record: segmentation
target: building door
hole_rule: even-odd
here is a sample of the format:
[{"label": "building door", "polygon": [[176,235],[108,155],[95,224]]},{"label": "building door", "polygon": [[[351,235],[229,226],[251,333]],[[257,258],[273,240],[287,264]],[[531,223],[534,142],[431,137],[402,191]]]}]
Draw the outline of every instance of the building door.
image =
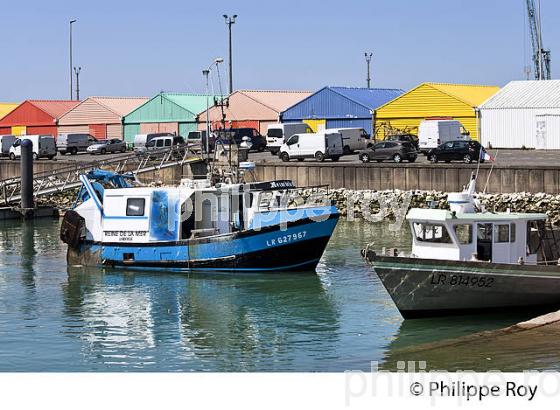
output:
[{"label": "building door", "polygon": [[12,126],[11,131],[12,135],[18,136],[22,135],[26,135],[26,126]]},{"label": "building door", "polygon": [[546,149],[547,147],[547,125],[546,118],[542,117],[536,121],[536,135],[535,148],[538,149]]},{"label": "building door", "polygon": [[102,139],[106,139],[107,137],[107,125],[105,124],[90,124],[89,127],[89,133],[95,138],[99,140]]},{"label": "building door", "polygon": [[319,132],[325,130],[326,126],[326,120],[322,119],[308,119],[302,121],[307,124],[312,129],[314,133]]}]

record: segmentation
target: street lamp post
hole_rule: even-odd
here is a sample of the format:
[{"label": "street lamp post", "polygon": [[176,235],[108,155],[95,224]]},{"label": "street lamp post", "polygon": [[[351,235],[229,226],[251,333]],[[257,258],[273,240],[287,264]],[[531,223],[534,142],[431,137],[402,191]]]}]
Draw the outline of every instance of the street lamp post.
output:
[{"label": "street lamp post", "polygon": [[367,78],[366,76],[367,88],[369,89],[371,84],[370,69],[370,65],[372,57],[372,53],[371,52],[369,53],[365,52],[365,56],[367,67]]},{"label": "street lamp post", "polygon": [[74,99],[73,98],[73,75],[72,71],[73,67],[73,60],[72,39],[72,26],[77,20],[78,19],[74,19],[69,21],[69,29],[70,27],[69,35],[69,53],[70,81],[70,100]]},{"label": "street lamp post", "polygon": [[76,100],[80,101],[80,94],[79,77],[82,67],[74,67],[74,72],[76,76]]},{"label": "street lamp post", "polygon": [[233,86],[232,65],[232,25],[235,24],[235,23],[237,16],[236,14],[230,17],[228,15],[224,14],[223,16],[225,20],[226,25],[228,26],[229,36],[229,94],[232,94],[233,90]]}]

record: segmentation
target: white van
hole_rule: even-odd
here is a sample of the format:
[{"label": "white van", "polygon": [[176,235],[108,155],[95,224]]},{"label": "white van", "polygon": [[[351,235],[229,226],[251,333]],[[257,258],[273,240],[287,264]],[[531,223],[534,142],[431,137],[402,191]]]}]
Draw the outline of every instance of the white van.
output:
[{"label": "white van", "polygon": [[339,132],[342,136],[343,144],[343,151],[345,155],[346,155],[362,150],[366,149],[370,137],[367,133],[363,128],[340,128],[336,129],[327,129],[327,131]]},{"label": "white van", "polygon": [[272,155],[276,155],[280,151],[280,147],[286,142],[288,138],[295,134],[311,133],[312,129],[305,123],[277,123],[268,125],[267,135],[266,139],[267,143],[266,148],[270,151]]},{"label": "white van", "polygon": [[329,158],[333,161],[338,161],[343,154],[342,137],[340,133],[328,130],[318,133],[305,133],[292,135],[280,148],[279,155],[283,162],[288,162],[290,159],[295,158],[302,162],[306,158],[314,158],[318,161],[322,162],[325,158]]},{"label": "white van", "polygon": [[459,121],[453,120],[445,120],[427,119],[429,120],[424,120],[420,123],[418,136],[419,142],[419,150],[425,155],[432,149],[437,147],[440,145],[450,141],[469,140],[470,136],[464,131],[464,127]]},{"label": "white van", "polygon": [[169,133],[152,133],[148,134],[139,134],[135,135],[134,140],[134,150],[136,151],[140,150],[141,151],[145,151],[144,148],[148,142],[155,138],[159,137],[168,136],[172,137],[176,135],[175,134]]},{"label": "white van", "polygon": [[55,139],[52,135],[25,135],[16,139],[10,149],[9,156],[12,161],[21,156],[21,142],[24,140],[29,140],[32,142],[33,152],[33,158],[37,159],[45,157],[52,160],[56,157],[57,151]]},{"label": "white van", "polygon": [[17,137],[13,135],[0,135],[0,156],[3,157],[8,157],[10,152],[10,149]]}]

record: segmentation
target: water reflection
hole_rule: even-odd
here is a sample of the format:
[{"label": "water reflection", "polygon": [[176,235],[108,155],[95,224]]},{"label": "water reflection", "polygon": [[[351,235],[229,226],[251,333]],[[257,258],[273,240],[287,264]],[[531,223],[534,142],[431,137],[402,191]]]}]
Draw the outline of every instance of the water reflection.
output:
[{"label": "water reflection", "polygon": [[338,323],[336,309],[324,290],[321,280],[315,274],[291,275],[247,275],[243,276],[196,274],[183,275],[148,272],[127,273],[79,268],[68,268],[68,282],[63,286],[64,310],[75,325],[66,329],[66,335],[81,339],[86,360],[110,370],[115,365],[120,370],[126,367],[150,370],[150,365],[162,360],[169,361],[166,366],[178,370],[289,370],[306,362],[311,363],[331,353],[334,358]]}]

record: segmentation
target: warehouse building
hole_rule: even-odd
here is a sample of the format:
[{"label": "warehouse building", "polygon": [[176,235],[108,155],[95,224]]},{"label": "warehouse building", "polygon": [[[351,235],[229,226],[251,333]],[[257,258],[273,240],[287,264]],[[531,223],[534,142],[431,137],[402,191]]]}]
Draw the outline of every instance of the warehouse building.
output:
[{"label": "warehouse building", "polygon": [[373,115],[375,109],[401,95],[405,91],[398,89],[358,88],[346,87],[331,87],[327,86],[287,109],[281,113],[282,122],[306,122],[315,132],[327,128],[363,128],[370,134],[372,133]]},{"label": "warehouse building", "polygon": [[429,118],[438,118],[453,119],[459,121],[470,134],[471,138],[478,140],[477,107],[497,92],[499,87],[492,86],[434,83],[423,83],[377,109],[375,115],[376,139],[383,139],[386,134],[392,132],[403,132],[417,134],[419,125],[422,120]]},{"label": "warehouse building", "polygon": [[498,148],[515,148],[560,149],[560,80],[550,80],[546,81],[513,81],[480,106],[481,143],[485,146],[490,146]]},{"label": "warehouse building", "polygon": [[0,103],[0,119],[4,117],[18,106],[18,104],[12,103]]},{"label": "warehouse building", "polygon": [[79,101],[53,100],[26,100],[19,105],[2,118],[0,120],[0,134],[3,135],[11,134],[16,135],[30,135],[41,134],[57,136],[57,123],[60,117],[79,103]]},{"label": "warehouse building", "polygon": [[147,98],[141,97],[89,97],[61,116],[58,122],[59,127],[58,134],[79,133],[89,133],[97,139],[114,138],[123,138],[123,117],[148,100]]},{"label": "warehouse building", "polygon": [[[182,93],[168,93],[162,92],[155,96],[127,115],[123,119],[125,140],[133,143],[135,134],[142,134],[166,132],[187,136],[190,131],[197,129],[197,114],[206,109],[207,99],[205,95]],[[209,104],[213,104],[213,97],[209,96]]]},{"label": "warehouse building", "polygon": [[[228,98],[228,105],[223,107],[225,116],[226,128],[253,128],[257,130],[262,134],[266,134],[269,124],[278,122],[280,113],[310,95],[310,92],[300,91],[256,90],[240,90],[231,94]],[[212,106],[209,110],[209,118],[212,124],[213,129],[221,127],[222,111],[222,107],[218,106]],[[206,112],[202,110],[198,117],[199,129],[205,129],[206,117]]]}]

